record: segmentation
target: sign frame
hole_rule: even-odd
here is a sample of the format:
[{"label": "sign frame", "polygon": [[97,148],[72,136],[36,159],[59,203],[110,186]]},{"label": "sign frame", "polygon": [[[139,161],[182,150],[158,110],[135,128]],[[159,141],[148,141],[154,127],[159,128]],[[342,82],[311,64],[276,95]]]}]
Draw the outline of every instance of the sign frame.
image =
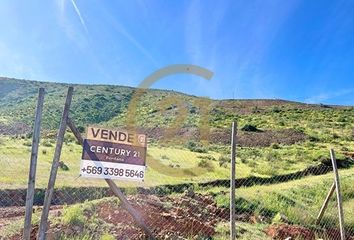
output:
[{"label": "sign frame", "polygon": [[80,168],[80,176],[89,178],[116,179],[126,181],[144,181],[145,176],[147,147],[147,139],[145,134],[136,133],[118,129],[112,129],[88,126],[87,129],[86,139],[84,139]]}]

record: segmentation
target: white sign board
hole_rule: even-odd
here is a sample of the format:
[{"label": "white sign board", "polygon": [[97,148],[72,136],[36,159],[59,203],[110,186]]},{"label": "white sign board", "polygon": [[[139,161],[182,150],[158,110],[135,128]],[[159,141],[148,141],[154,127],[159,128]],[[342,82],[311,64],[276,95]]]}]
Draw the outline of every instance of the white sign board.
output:
[{"label": "white sign board", "polygon": [[80,171],[80,175],[84,177],[127,180],[142,181],[144,180],[146,165],[145,167],[146,151],[146,136],[142,134],[129,133],[124,131],[104,129],[105,128],[88,127],[87,137],[84,141],[83,148]]}]

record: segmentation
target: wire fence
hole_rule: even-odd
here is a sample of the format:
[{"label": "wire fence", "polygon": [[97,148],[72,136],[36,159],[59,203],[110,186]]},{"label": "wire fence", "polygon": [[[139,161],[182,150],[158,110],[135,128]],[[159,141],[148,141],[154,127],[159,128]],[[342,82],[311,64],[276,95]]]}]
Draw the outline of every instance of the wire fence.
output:
[{"label": "wire fence", "polygon": [[[205,239],[213,237],[228,238],[229,207],[228,206],[229,168],[230,164],[224,162],[228,153],[223,154],[212,151],[191,150],[187,147],[173,148],[151,143],[149,147],[148,166],[145,181],[140,183],[115,181],[117,185],[123,191],[129,202],[152,232],[155,239]],[[111,237],[115,239],[146,239],[145,233],[137,224],[123,205],[108,187],[104,180],[84,178],[78,176],[80,168],[80,159],[82,148],[72,137],[68,130],[62,154],[49,216],[50,225],[47,234],[48,239],[74,238],[79,239],[102,239]],[[21,239],[25,212],[26,192],[30,154],[30,138],[19,138],[2,137],[3,141],[0,147],[4,167],[1,172],[2,186],[0,190],[0,239]],[[32,222],[32,239],[37,236],[39,222],[51,165],[51,160],[54,153],[55,142],[50,139],[42,138],[39,150],[39,155]],[[222,196],[218,202],[219,190],[223,192]],[[156,162],[163,163],[156,166]]]},{"label": "wire fence", "polygon": [[[230,176],[229,171],[230,163],[225,164],[223,158],[231,154],[209,151],[200,153],[184,149],[172,149],[151,144],[151,153],[147,159],[148,169],[144,184],[115,182],[123,190],[128,200],[157,239],[229,239],[230,231]],[[340,231],[336,193],[331,196],[326,209],[320,222],[316,224],[317,217],[334,181],[332,169],[329,161],[300,170],[266,177],[258,173],[251,173],[247,176],[243,175],[244,163],[242,156],[236,159],[236,226],[237,239],[333,239],[340,239]],[[48,239],[72,238],[87,239],[102,239],[111,237],[115,239],[145,239],[146,235],[107,186],[103,180],[78,178],[79,165],[74,163],[79,161],[81,147],[74,141],[68,141],[64,146],[61,168],[58,174],[49,220]],[[28,162],[29,154],[17,156],[17,160],[8,154],[16,154],[6,142],[1,149],[2,153],[7,152],[2,159],[11,171],[2,171],[3,186],[0,192],[0,231],[1,239],[17,239],[21,237],[23,223],[28,167],[19,168],[18,161]],[[354,191],[352,186],[354,175],[350,160],[338,161],[344,217],[345,231],[348,240],[354,235],[354,222],[353,217]],[[50,163],[40,160],[37,181],[37,188],[35,192],[32,236],[36,237]],[[170,171],[153,165],[154,160],[162,162]],[[41,143],[40,150],[47,150],[45,156],[50,155],[52,147],[46,147]],[[198,162],[195,168],[188,168],[191,159]],[[22,143],[26,139],[16,139]]]},{"label": "wire fence", "polygon": [[[335,191],[331,192],[331,188],[334,183],[334,176],[331,165],[323,163],[314,167],[310,167],[302,171],[290,174],[276,176],[268,178],[259,178],[239,179],[239,187],[236,191],[236,209],[239,220],[237,227],[238,239],[337,239],[341,239],[338,210],[338,204]],[[340,167],[339,171],[344,217],[344,226],[347,239],[353,239],[354,227],[353,215],[354,191],[352,185],[354,178],[354,171],[344,162],[337,162]],[[330,192],[334,193],[330,197],[322,218],[318,219],[321,208]]]},{"label": "wire fence", "polygon": [[[104,180],[79,177],[82,142],[68,129],[65,135],[49,216],[49,226],[47,230],[47,239],[146,239],[148,230],[155,239],[230,239],[230,148],[227,144],[231,136],[226,133],[223,137],[223,144],[207,144],[184,137],[182,143],[161,142],[153,139],[148,143],[147,169],[145,179],[143,183],[114,181],[128,199],[128,204],[118,200],[116,195]],[[341,239],[339,220],[338,203],[335,190],[329,198],[328,204],[322,218],[317,217],[334,181],[334,176],[330,157],[319,162],[311,162],[302,154],[303,146],[295,150],[275,143],[265,149],[238,147],[236,166],[236,217],[236,231],[237,239]],[[0,194],[0,239],[21,239],[25,213],[26,192],[31,152],[31,136],[0,136],[0,152],[1,160],[0,177],[1,181]],[[34,200],[31,238],[36,239],[56,143],[54,134],[48,133],[43,135],[40,143]],[[354,235],[354,189],[352,185],[354,178],[353,161],[346,157],[337,162],[339,169],[345,232],[348,240]],[[130,205],[136,211],[138,220],[128,210]],[[295,161],[290,156],[295,154],[298,156]],[[147,227],[144,232],[142,224]]]}]

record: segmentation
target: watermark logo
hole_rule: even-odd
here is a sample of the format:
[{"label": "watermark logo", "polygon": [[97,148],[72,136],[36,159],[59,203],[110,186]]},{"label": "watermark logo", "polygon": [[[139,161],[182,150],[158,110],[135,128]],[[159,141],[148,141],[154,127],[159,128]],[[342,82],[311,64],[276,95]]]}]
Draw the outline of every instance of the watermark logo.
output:
[{"label": "watermark logo", "polygon": [[[188,64],[177,64],[175,65],[169,65],[154,72],[142,81],[134,92],[131,100],[128,106],[126,118],[127,127],[128,129],[137,131],[137,119],[139,104],[143,96],[152,85],[166,77],[179,74],[189,74],[199,76],[206,80],[210,80],[214,73],[205,68],[199,66]],[[166,144],[181,143],[181,142],[178,136],[178,131],[183,128],[183,125],[187,119],[190,112],[185,102],[180,98],[172,95],[166,97],[158,104],[157,108],[162,112],[172,105],[178,108],[178,114],[175,116],[174,121],[170,126],[163,128],[163,134],[160,141]],[[199,134],[199,142],[204,145],[208,144],[210,132],[209,117],[211,100],[207,98],[196,98],[192,103],[193,106],[199,109],[199,122],[198,126]],[[160,160],[148,155],[147,160],[149,167],[162,174],[175,177],[190,175],[195,176],[205,173],[208,170],[204,170],[197,167],[178,169],[172,169],[168,166],[160,162]],[[185,141],[189,139],[181,139]]]}]

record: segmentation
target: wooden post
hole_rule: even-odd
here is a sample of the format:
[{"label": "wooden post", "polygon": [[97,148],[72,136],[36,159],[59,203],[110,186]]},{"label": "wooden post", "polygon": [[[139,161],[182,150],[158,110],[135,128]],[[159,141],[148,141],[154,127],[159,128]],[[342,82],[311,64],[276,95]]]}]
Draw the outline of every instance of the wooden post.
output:
[{"label": "wooden post", "polygon": [[34,197],[35,187],[36,168],[37,164],[38,155],[38,151],[40,139],[40,135],[42,116],[44,97],[45,92],[44,88],[39,88],[38,95],[38,100],[37,104],[34,124],[32,140],[32,146],[30,162],[29,176],[28,181],[28,185],[26,197],[26,204],[25,217],[23,235],[23,240],[30,240],[31,228],[32,213]]},{"label": "wooden post", "polygon": [[129,212],[136,222],[143,230],[145,233],[149,238],[149,239],[153,240],[155,239],[152,233],[148,227],[145,223],[140,215],[131,205],[125,197],[121,190],[119,189],[113,181],[109,179],[105,179],[105,180],[114,194],[117,196],[122,203],[123,207]]},{"label": "wooden post", "polygon": [[340,228],[341,240],[345,240],[344,220],[342,201],[342,199],[340,187],[339,177],[336,160],[335,155],[335,153],[333,149],[330,149],[330,153],[332,162],[334,175],[334,179],[336,187],[337,202],[338,210],[339,222]]},{"label": "wooden post", "polygon": [[[129,212],[136,222],[143,230],[148,237],[153,240],[154,238],[152,233],[148,227],[145,223],[140,215],[131,205],[125,197],[123,193],[116,185],[113,181],[109,179],[105,179],[105,180],[114,194],[118,197],[121,202],[123,207]],[[83,139],[80,133],[76,127],[73,121],[69,118],[68,119],[67,124],[80,144],[83,145]]]},{"label": "wooden post", "polygon": [[51,170],[48,185],[46,191],[40,223],[39,232],[39,237],[38,235],[39,240],[46,240],[46,235],[48,220],[49,211],[52,198],[54,190],[55,181],[56,181],[57,172],[59,165],[60,157],[65,134],[67,121],[73,93],[73,87],[69,87],[63,112],[58,133],[57,138],[56,146]]},{"label": "wooden post", "polygon": [[235,192],[236,169],[236,143],[237,127],[237,123],[233,121],[232,126],[231,147],[231,170],[230,199],[230,238],[231,240],[235,240],[236,238],[236,233],[235,214],[235,203],[236,199]]},{"label": "wooden post", "polygon": [[325,200],[321,208],[317,218],[315,224],[318,225],[322,219],[323,216],[325,211],[326,210],[331,197],[332,197],[333,194],[335,189],[336,189],[336,187],[335,183],[333,183],[330,190],[327,195]]}]

